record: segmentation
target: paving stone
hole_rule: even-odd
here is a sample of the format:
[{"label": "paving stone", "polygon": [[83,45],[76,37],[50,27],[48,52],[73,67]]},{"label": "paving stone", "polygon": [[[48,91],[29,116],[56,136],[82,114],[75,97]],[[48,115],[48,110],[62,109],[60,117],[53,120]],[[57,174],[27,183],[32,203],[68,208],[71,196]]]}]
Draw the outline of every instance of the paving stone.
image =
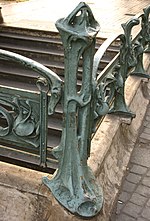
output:
[{"label": "paving stone", "polygon": [[150,122],[150,116],[146,116],[145,119],[146,121]]},{"label": "paving stone", "polygon": [[116,215],[116,219],[113,219],[113,221],[150,221],[150,104],[149,106],[149,112],[146,113],[146,117],[143,123],[144,127],[141,129],[143,130],[133,151],[132,158],[131,156],[129,167],[129,172],[125,179],[125,180],[122,186],[122,191],[118,199],[123,203],[121,204],[117,204],[118,208],[117,209],[118,214]]},{"label": "paving stone", "polygon": [[139,138],[139,142],[147,145],[150,143],[150,141],[142,138]]},{"label": "paving stone", "polygon": [[150,109],[148,109],[146,113],[147,116],[150,116]]},{"label": "paving stone", "polygon": [[134,191],[136,187],[136,185],[132,183],[125,180],[123,184],[122,189],[123,191],[130,192],[130,193]]},{"label": "paving stone", "polygon": [[[140,217],[136,220],[139,221],[147,221],[147,219]],[[120,221],[121,221],[121,220],[120,219]]]},{"label": "paving stone", "polygon": [[150,176],[147,176],[143,178],[142,183],[144,185],[150,187]]},{"label": "paving stone", "polygon": [[119,197],[119,200],[125,203],[128,199],[129,200],[131,196],[130,193],[124,191],[122,192],[121,193]]},{"label": "paving stone", "polygon": [[141,180],[141,176],[139,175],[137,175],[133,173],[129,173],[127,177],[126,178],[128,181],[136,184],[137,183]]},{"label": "paving stone", "polygon": [[145,174],[147,170],[147,168],[139,165],[135,165],[135,163],[130,170],[130,172],[141,175]]},{"label": "paving stone", "polygon": [[143,196],[141,196],[141,195],[137,193],[133,193],[132,197],[130,198],[130,202],[131,202],[137,205],[141,206],[145,204],[147,200],[147,198]]},{"label": "paving stone", "polygon": [[146,205],[149,207],[150,207],[150,199],[149,199]]},{"label": "paving stone", "polygon": [[140,138],[147,139],[145,140],[150,140],[150,135],[144,132],[140,135]]},{"label": "paving stone", "polygon": [[148,127],[144,128],[143,133],[147,133],[149,136],[150,132],[150,128],[146,128]]},{"label": "paving stone", "polygon": [[150,176],[150,170],[149,170],[146,175],[149,176]]},{"label": "paving stone", "polygon": [[147,207],[143,209],[142,216],[143,217],[149,220],[150,220],[150,208],[148,207]]},{"label": "paving stone", "polygon": [[126,214],[121,214],[119,217],[118,215],[116,221],[135,221],[136,219],[131,217]]},{"label": "paving stone", "polygon": [[141,185],[138,186],[135,192],[141,194],[141,195],[146,197],[149,198],[150,196],[150,188],[141,184]]},{"label": "paving stone", "polygon": [[146,148],[150,148],[150,141],[146,146]]},{"label": "paving stone", "polygon": [[129,203],[128,202],[124,208],[123,207],[123,212],[131,216],[132,217],[137,218],[141,211],[142,211],[142,207],[134,204],[130,202]]},{"label": "paving stone", "polygon": [[136,163],[136,164],[147,167],[150,167],[150,149],[142,148],[137,148],[132,157],[131,160],[132,163]]},{"label": "paving stone", "polygon": [[150,124],[149,121],[144,121],[143,126],[149,128],[150,128]]}]

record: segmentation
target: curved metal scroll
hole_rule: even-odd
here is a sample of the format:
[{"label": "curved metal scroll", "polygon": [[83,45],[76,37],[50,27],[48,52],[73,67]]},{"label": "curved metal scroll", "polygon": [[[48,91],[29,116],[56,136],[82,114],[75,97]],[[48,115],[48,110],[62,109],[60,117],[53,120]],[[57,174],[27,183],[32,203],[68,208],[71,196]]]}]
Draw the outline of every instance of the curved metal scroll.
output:
[{"label": "curved metal scroll", "polygon": [[[64,96],[64,100],[63,104],[64,108],[64,116],[62,136],[60,144],[53,152],[59,161],[59,167],[52,179],[44,178],[43,181],[51,190],[58,201],[71,212],[84,217],[91,217],[96,215],[101,210],[103,199],[101,188],[97,186],[94,176],[87,164],[87,157],[88,159],[91,140],[91,115],[92,117],[91,109],[93,94],[94,82],[92,78],[92,65],[94,53],[96,35],[98,31],[99,27],[98,23],[96,22],[90,9],[85,3],[80,3],[77,7],[67,18],[58,20],[56,25],[61,35],[65,51],[65,75]],[[79,61],[82,56],[83,62],[82,85],[80,91],[77,91],[77,73]]]},{"label": "curved metal scroll", "polygon": [[[21,90],[13,88],[1,88],[0,99],[0,104],[8,107],[12,109],[13,114],[10,113],[2,107],[0,107],[0,111],[2,115],[3,115],[7,122],[7,127],[1,128],[0,131],[0,137],[4,138],[4,134],[7,140],[10,139],[16,144],[20,144],[24,146],[30,144],[35,148],[40,147],[40,162],[41,166],[46,166],[46,162],[47,138],[47,121],[48,116],[54,112],[55,107],[59,100],[61,96],[62,82],[60,78],[53,72],[41,64],[30,59],[15,53],[3,50],[0,50],[0,58],[12,61],[20,64],[23,66],[33,70],[39,74],[39,77],[36,82],[38,87],[40,91],[40,96],[37,97],[36,93],[32,93],[26,90]],[[50,98],[48,101],[48,93]]]},{"label": "curved metal scroll", "polygon": [[133,47],[132,46],[132,37],[131,33],[132,29],[134,26],[139,24],[139,20],[138,18],[135,18],[131,19],[127,22],[123,24],[122,25],[124,32],[125,33],[120,35],[121,45],[119,57],[119,62],[114,66],[112,74],[116,79],[114,98],[113,106],[109,112],[109,113],[120,114],[118,115],[123,115],[123,117],[131,117],[131,118],[135,117],[135,114],[130,111],[127,106],[125,100],[124,92],[125,86],[125,82],[129,74],[130,70],[132,70],[136,64],[136,59]]},{"label": "curved metal scroll", "polygon": [[136,38],[133,42],[133,46],[136,59],[136,64],[134,70],[129,74],[131,75],[135,75],[141,77],[150,78],[150,75],[147,74],[144,68],[143,59],[144,52],[150,52],[150,23],[149,19],[150,13],[150,6],[143,10],[144,12],[143,14],[139,16],[139,20],[141,17],[141,30],[137,37]]},{"label": "curved metal scroll", "polygon": [[[93,126],[93,132],[94,130],[95,132],[97,120],[98,122],[102,116],[103,116],[110,112],[109,111],[110,103],[111,103],[114,96],[114,94],[116,79],[108,70],[108,72],[104,70],[100,73],[98,75],[98,69],[100,65],[101,60],[104,55],[104,53],[106,53],[107,48],[117,39],[118,39],[120,35],[116,35],[116,34],[110,37],[101,45],[97,51],[94,56],[93,67],[92,74],[95,84],[95,90],[92,108],[93,108],[93,118],[95,122],[95,123]],[[119,55],[115,55],[115,60],[117,60]],[[109,69],[107,66],[107,70]]]},{"label": "curved metal scroll", "polygon": [[142,26],[141,34],[143,39],[142,42],[143,46],[145,50],[145,52],[150,52],[150,4],[147,8],[143,9],[143,13],[144,12],[141,16],[142,18],[142,22],[141,26]]},{"label": "curved metal scroll", "polygon": [[[23,66],[33,70],[39,74],[40,75],[41,83],[48,86],[48,93],[50,90],[51,96],[51,101],[49,102],[48,109],[48,114],[52,114],[56,105],[60,98],[61,94],[62,82],[58,75],[56,74],[52,71],[41,64],[33,60],[18,54],[4,50],[0,49],[0,58],[1,58],[19,63]],[[39,81],[38,79],[37,84],[38,85],[39,85]],[[39,86],[39,90],[41,87]],[[53,104],[52,106],[50,105]],[[55,103],[54,101],[55,99]]]}]

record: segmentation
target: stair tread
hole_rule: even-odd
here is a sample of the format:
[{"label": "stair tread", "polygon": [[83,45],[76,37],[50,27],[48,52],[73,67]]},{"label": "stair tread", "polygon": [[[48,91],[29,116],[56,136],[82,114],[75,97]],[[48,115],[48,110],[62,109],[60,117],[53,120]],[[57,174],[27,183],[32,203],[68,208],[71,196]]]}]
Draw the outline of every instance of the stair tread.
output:
[{"label": "stair tread", "polygon": [[[60,78],[64,81],[64,55],[62,43],[60,38],[59,33],[41,32],[37,33],[27,33],[27,30],[20,30],[8,28],[2,28],[0,35],[0,48],[6,50],[16,52],[31,58],[36,61],[51,69],[51,70],[56,69],[55,73],[60,72],[59,74]],[[36,80],[39,74],[34,71],[30,70],[19,65],[13,62],[0,59],[0,76],[2,76],[0,82],[1,85],[17,88],[22,88],[26,90],[33,91],[37,92]],[[48,117],[48,123],[47,150],[48,156],[47,160],[49,163],[49,167],[56,168],[57,162],[52,155],[51,150],[55,147],[59,145],[61,137],[62,129],[62,116],[63,112],[60,102],[56,107],[55,113]],[[119,52],[118,41],[116,44],[112,44],[107,50],[106,54],[104,55],[99,66],[101,71],[112,59],[113,56]],[[24,147],[25,154],[27,158],[27,162],[35,164],[39,164],[39,149],[35,150],[32,148],[26,149]],[[23,152],[20,146],[18,152],[15,156],[15,149],[14,152],[12,147],[10,158],[15,159],[19,159],[19,155],[23,160]],[[81,88],[82,82],[82,67],[79,67],[78,69],[79,75],[78,73],[79,78],[77,81],[77,86]],[[104,40],[107,40],[104,38],[96,38],[96,45],[95,49],[97,50]],[[3,153],[0,155],[8,156],[3,149]],[[43,49],[44,43],[48,45]],[[18,76],[18,82],[15,81]],[[9,38],[13,40],[9,42]],[[52,47],[51,44],[55,44]],[[29,155],[31,152],[31,158]],[[8,43],[6,42],[8,38]],[[82,64],[82,60],[80,63]],[[56,43],[56,50],[55,48]]]},{"label": "stair tread", "polygon": [[64,56],[64,54],[62,50],[54,50],[45,48],[44,50],[39,48],[38,49],[33,47],[32,49],[32,47],[28,48],[24,46],[15,45],[9,44],[0,43],[0,48],[3,49],[8,50],[6,49],[11,50],[15,50],[28,51],[30,54],[30,52],[35,53],[39,53],[48,55],[51,54],[59,56]]}]

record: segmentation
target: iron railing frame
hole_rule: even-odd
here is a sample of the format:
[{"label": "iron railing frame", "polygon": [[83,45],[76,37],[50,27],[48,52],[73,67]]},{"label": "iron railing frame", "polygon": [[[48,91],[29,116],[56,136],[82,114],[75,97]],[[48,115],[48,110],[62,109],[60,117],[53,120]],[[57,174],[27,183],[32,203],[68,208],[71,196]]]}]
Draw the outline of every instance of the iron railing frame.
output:
[{"label": "iron railing frame", "polygon": [[[65,82],[62,82],[56,74],[39,63],[20,55],[8,51],[0,50],[0,58],[11,60],[38,72],[41,76],[36,82],[39,89],[38,99],[40,113],[38,116],[40,120],[39,144],[40,148],[40,166],[46,166],[47,130],[47,118],[48,114],[53,114],[56,105],[60,100],[63,104],[63,117],[64,115],[62,138],[59,146],[53,149],[53,153],[58,160],[59,166],[51,180],[45,176],[42,181],[52,192],[57,200],[72,213],[88,218],[97,215],[101,209],[103,204],[103,194],[100,186],[97,185],[93,174],[87,164],[87,160],[90,155],[90,148],[92,136],[96,129],[97,125],[101,118],[107,114],[116,114],[125,117],[134,118],[135,114],[131,112],[126,104],[124,93],[125,89],[125,82],[129,75],[134,75],[147,78],[150,78],[150,76],[145,72],[143,64],[143,53],[149,52],[150,44],[150,24],[149,20],[150,6],[143,10],[143,14],[132,18],[122,26],[125,33],[118,35],[114,35],[110,38],[106,40],[94,55],[96,35],[99,29],[99,25],[95,19],[89,6],[84,3],[80,3],[66,19],[61,19],[57,21],[56,25],[61,35],[65,52]],[[17,127],[22,129],[18,133],[24,140],[39,128],[33,128],[33,123],[34,115],[31,116],[33,105],[26,111],[20,112],[19,105],[15,101],[23,103],[22,99],[18,101],[16,97],[12,99],[12,88],[7,89],[11,92],[6,95],[6,89],[2,88],[0,91],[1,96],[0,103],[6,106],[7,102],[6,100],[10,95],[9,102],[11,107],[16,114],[14,118],[0,105],[0,112],[7,120],[8,124],[8,128],[1,128],[0,135],[2,138],[2,132],[11,132],[11,136],[15,132]],[[98,73],[98,69],[101,64],[100,61],[107,49],[116,39],[120,39],[121,45],[120,52],[101,73]],[[79,60],[82,56],[83,62],[82,85],[79,92],[76,86]],[[141,18],[141,30],[133,40],[132,38],[132,28],[140,23]],[[13,89],[13,92],[18,93],[19,98],[31,92]],[[26,117],[30,114],[26,125],[21,125],[25,120],[20,117]],[[31,101],[28,97],[24,102],[28,107]],[[31,96],[33,99],[33,92]]]}]

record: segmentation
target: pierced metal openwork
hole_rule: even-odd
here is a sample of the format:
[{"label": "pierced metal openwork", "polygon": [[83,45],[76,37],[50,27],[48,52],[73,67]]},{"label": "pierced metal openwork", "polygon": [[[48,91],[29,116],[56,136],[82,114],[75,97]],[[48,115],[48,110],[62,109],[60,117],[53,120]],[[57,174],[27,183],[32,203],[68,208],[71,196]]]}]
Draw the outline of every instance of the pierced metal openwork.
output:
[{"label": "pierced metal openwork", "polygon": [[40,64],[30,59],[20,55],[8,51],[0,50],[0,58],[6,59],[12,61],[16,63],[20,63],[21,65],[33,70],[39,74],[39,77],[36,82],[39,91],[35,92],[25,90],[21,90],[10,87],[6,87],[0,86],[0,109],[1,119],[5,120],[4,127],[0,127],[0,134],[1,140],[14,145],[26,147],[31,147],[38,148],[40,153],[40,157],[39,164],[42,166],[46,166],[47,156],[46,157],[47,147],[47,128],[48,116],[54,112],[55,107],[59,100],[61,95],[62,82],[60,78],[53,72],[47,68]]},{"label": "pierced metal openwork", "polygon": [[[61,140],[59,145],[51,151],[53,155],[58,162],[58,168],[52,178],[43,177],[43,182],[51,191],[56,199],[69,211],[82,217],[89,218],[98,214],[103,205],[103,192],[101,188],[97,183],[93,173],[86,162],[90,156],[91,140],[100,121],[107,114],[116,114],[125,117],[133,118],[135,115],[127,106],[125,98],[125,82],[129,75],[135,75],[141,77],[150,78],[148,73],[145,72],[143,61],[143,53],[150,53],[150,23],[149,18],[150,10],[150,6],[143,10],[143,14],[137,17],[134,17],[122,25],[124,33],[119,35],[115,35],[105,41],[95,54],[95,48],[96,36],[99,30],[99,24],[95,19],[89,6],[82,2],[65,18],[61,19],[56,22],[56,26],[60,33],[64,48],[65,62],[65,72],[64,83],[57,74],[37,62],[12,52],[0,50],[0,58],[6,60],[21,64],[23,66],[36,72],[39,75],[35,82],[36,89],[35,91],[0,85],[0,117],[2,124],[0,127],[0,139],[7,145],[14,145],[19,148],[23,147],[39,151],[39,165],[42,167],[47,167],[48,158],[47,156],[48,150],[47,146],[48,138],[48,116],[53,115],[57,104],[61,102],[63,109],[63,116]],[[107,49],[115,40],[120,43],[120,51],[104,70],[100,71],[101,60]],[[77,86],[79,65],[82,64],[81,87]],[[138,25],[142,28],[133,40],[132,35],[133,27]]]}]

